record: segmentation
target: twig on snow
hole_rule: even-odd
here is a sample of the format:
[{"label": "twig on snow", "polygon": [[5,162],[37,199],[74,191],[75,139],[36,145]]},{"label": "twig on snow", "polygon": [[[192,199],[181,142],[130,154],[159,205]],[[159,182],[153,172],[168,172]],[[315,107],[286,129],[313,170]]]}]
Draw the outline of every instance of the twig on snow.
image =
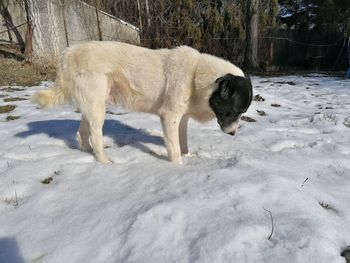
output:
[{"label": "twig on snow", "polygon": [[301,187],[303,187],[305,183],[306,183],[309,178],[307,177],[301,185]]},{"label": "twig on snow", "polygon": [[271,211],[268,210],[263,207],[264,210],[266,211],[270,214],[271,224],[271,232],[267,239],[270,240],[273,234],[274,230],[274,224],[273,217]]},{"label": "twig on snow", "polygon": [[15,189],[15,201],[14,205],[16,208],[19,204],[18,199],[17,192]]}]

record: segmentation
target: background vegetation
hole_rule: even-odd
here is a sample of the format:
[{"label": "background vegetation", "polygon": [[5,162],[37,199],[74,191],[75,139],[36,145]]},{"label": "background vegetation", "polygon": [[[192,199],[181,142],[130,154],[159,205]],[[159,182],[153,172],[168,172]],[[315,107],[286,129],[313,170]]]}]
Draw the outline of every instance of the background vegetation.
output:
[{"label": "background vegetation", "polygon": [[[205,52],[225,58],[248,70],[259,70],[264,69],[271,65],[296,67],[304,67],[310,65],[315,68],[342,69],[348,68],[347,58],[350,56],[342,45],[350,35],[350,0],[180,0],[83,0],[86,2],[129,23],[136,25],[140,29],[141,45],[150,48],[169,48],[180,45],[188,45]],[[32,76],[30,82],[36,81],[41,78],[51,78],[53,70],[47,67],[42,67],[21,62],[18,70],[12,70],[13,65],[7,59],[2,59],[0,71],[1,84],[14,82],[21,84],[27,81],[15,81],[17,75],[23,71],[23,75]],[[30,62],[30,55],[33,49],[28,40],[32,39],[33,26],[30,22],[30,15],[27,15],[28,22],[27,27],[26,40],[22,39],[21,51],[26,62]],[[6,8],[5,1],[0,1],[0,12],[3,22],[9,22],[10,18]],[[20,1],[28,14],[29,0],[6,0],[10,1]],[[77,0],[64,0],[68,2]]]}]

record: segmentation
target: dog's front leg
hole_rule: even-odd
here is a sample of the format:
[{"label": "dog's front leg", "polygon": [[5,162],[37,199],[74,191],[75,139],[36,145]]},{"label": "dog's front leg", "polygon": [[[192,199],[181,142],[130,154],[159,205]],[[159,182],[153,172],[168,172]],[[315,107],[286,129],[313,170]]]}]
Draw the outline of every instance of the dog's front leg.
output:
[{"label": "dog's front leg", "polygon": [[179,126],[181,118],[182,117],[171,115],[173,114],[165,114],[161,116],[161,121],[164,135],[164,139],[168,153],[169,159],[173,162],[177,163],[178,164],[182,164],[181,153],[179,138]]}]

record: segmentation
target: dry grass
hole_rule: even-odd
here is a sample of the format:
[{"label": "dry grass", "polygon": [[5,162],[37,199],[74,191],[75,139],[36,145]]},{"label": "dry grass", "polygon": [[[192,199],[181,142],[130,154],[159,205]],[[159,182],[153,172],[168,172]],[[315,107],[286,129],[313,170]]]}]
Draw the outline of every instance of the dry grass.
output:
[{"label": "dry grass", "polygon": [[20,118],[20,116],[12,115],[8,115],[10,116],[7,116],[6,120],[9,121],[11,121],[16,120]]},{"label": "dry grass", "polygon": [[55,67],[46,65],[42,65],[35,63],[26,63],[22,61],[18,61],[14,59],[11,59],[0,57],[0,86],[13,85],[28,86],[32,86],[37,84],[41,81],[46,80],[54,80],[55,76]]},{"label": "dry grass", "polygon": [[14,97],[7,97],[9,98],[4,98],[3,101],[5,102],[9,102],[20,101],[29,100],[28,98]]},{"label": "dry grass", "polygon": [[13,111],[16,107],[16,105],[3,105],[5,106],[0,106],[0,114],[8,113],[9,112]]},{"label": "dry grass", "polygon": [[246,116],[241,116],[241,120],[243,121],[250,122],[256,122],[256,120],[250,117]]},{"label": "dry grass", "polygon": [[26,89],[24,88],[11,87],[7,87],[5,88],[1,88],[0,90],[3,91],[8,92],[23,91]]},{"label": "dry grass", "polygon": [[49,177],[41,181],[42,184],[50,184],[53,179],[52,177]]}]

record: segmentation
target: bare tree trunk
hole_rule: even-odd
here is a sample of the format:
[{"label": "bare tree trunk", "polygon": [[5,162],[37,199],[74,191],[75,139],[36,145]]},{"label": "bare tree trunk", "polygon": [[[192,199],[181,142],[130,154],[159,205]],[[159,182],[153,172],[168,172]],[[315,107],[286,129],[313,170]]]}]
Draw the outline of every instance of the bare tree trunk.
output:
[{"label": "bare tree trunk", "polygon": [[25,52],[24,50],[25,60],[26,62],[30,62],[32,61],[33,53],[33,24],[32,17],[31,13],[30,0],[24,0],[26,14],[27,22],[27,28],[25,38]]},{"label": "bare tree trunk", "polygon": [[145,0],[146,7],[147,19],[147,27],[150,28],[151,26],[151,20],[150,15],[149,4],[148,0]]},{"label": "bare tree trunk", "polygon": [[246,69],[255,70],[259,68],[258,55],[258,12],[259,0],[247,0],[246,3],[246,44],[243,64]]},{"label": "bare tree trunk", "polygon": [[[16,38],[21,50],[21,52],[23,52],[25,48],[25,44],[23,39],[17,28],[16,28],[14,24],[11,16],[6,6],[5,5],[4,1],[0,0],[0,12],[5,22],[8,29],[13,31],[16,37]],[[10,40],[11,42],[11,38],[12,38],[11,36]],[[10,36],[10,33],[9,34]]]},{"label": "bare tree trunk", "polygon": [[101,28],[100,21],[99,13],[100,7],[100,0],[95,0],[95,10],[96,14],[97,24],[98,33],[99,41],[102,41],[103,40]]},{"label": "bare tree trunk", "polygon": [[66,21],[65,12],[65,0],[61,0],[61,8],[62,8],[61,10],[63,22],[65,34],[66,42],[66,46],[69,47],[69,43],[68,34]]},{"label": "bare tree trunk", "polygon": [[137,0],[137,4],[139,17],[140,31],[142,31],[142,22],[141,13],[141,9],[140,0]]}]

